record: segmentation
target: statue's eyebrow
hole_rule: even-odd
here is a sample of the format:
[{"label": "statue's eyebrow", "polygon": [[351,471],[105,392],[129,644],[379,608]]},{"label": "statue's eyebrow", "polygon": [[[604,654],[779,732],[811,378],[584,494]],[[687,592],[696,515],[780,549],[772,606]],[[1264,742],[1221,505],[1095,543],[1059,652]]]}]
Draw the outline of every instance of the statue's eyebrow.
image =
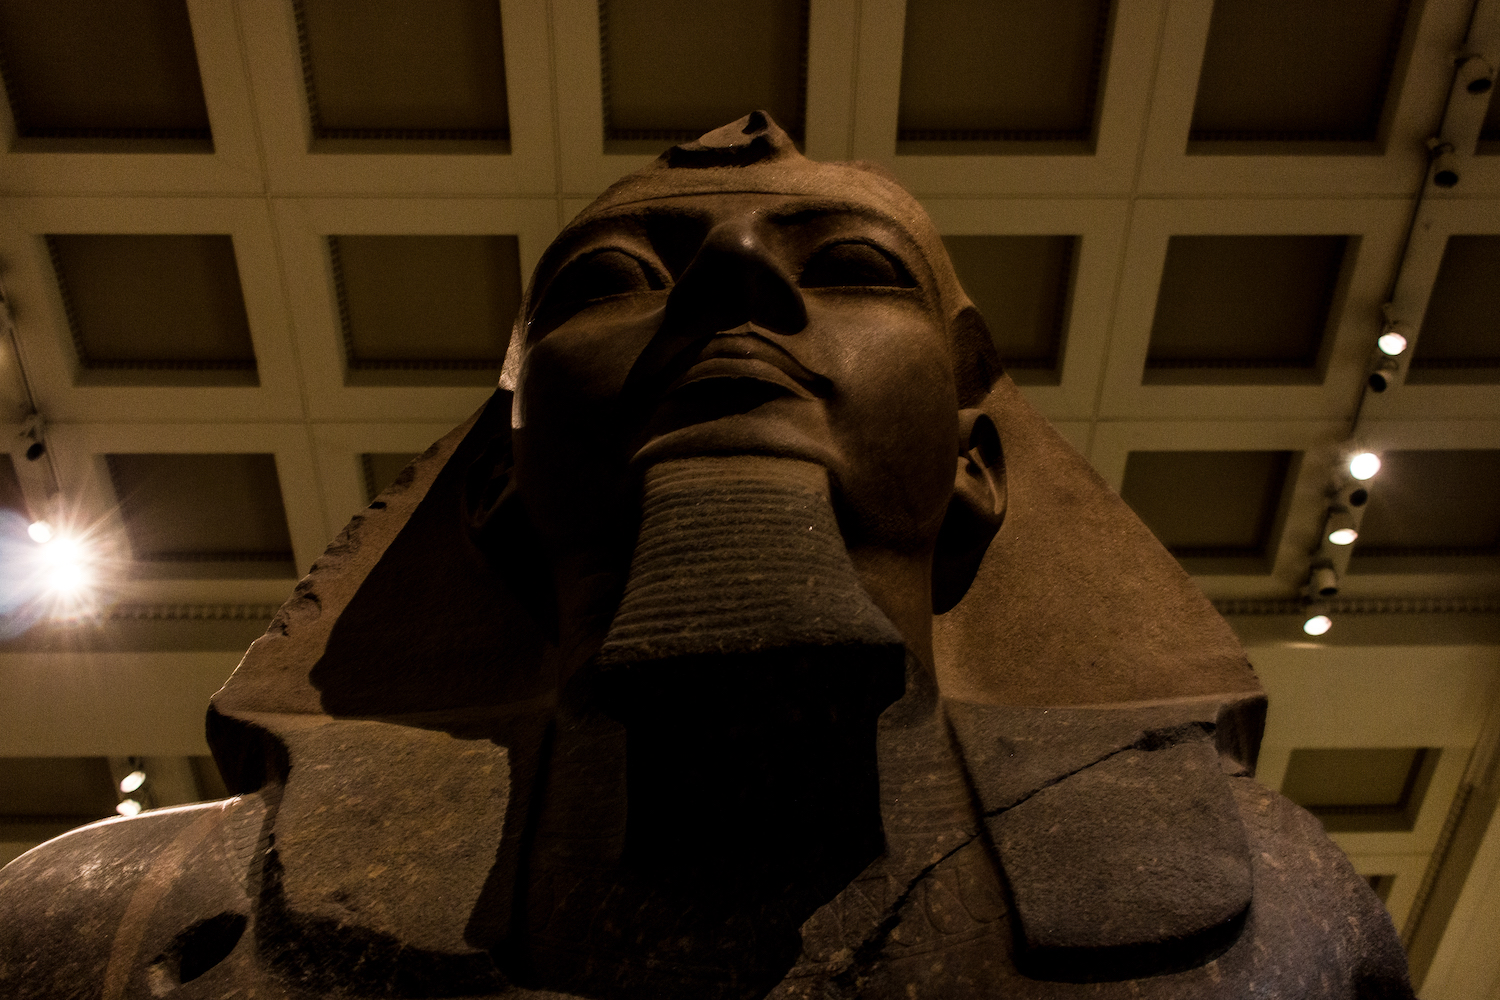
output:
[{"label": "statue's eyebrow", "polygon": [[916,243],[901,225],[888,215],[873,208],[857,202],[837,201],[801,202],[769,213],[768,220],[773,224],[783,226],[795,226],[823,220],[836,220],[850,218],[873,224],[892,231]]},{"label": "statue's eyebrow", "polygon": [[918,279],[922,287],[935,286],[936,280],[922,244],[899,220],[865,203],[834,200],[805,200],[768,213],[767,220],[773,226],[790,229],[802,225],[815,225],[819,223],[831,223],[835,225],[852,221],[866,224],[872,228],[872,236],[884,236],[895,238],[884,241],[887,249],[900,249],[900,254],[914,275],[922,272]]},{"label": "statue's eyebrow", "polygon": [[884,234],[896,238],[906,251],[925,262],[925,256],[920,241],[897,220],[888,214],[865,204],[840,200],[803,201],[768,213],[767,220],[773,226],[789,229],[805,225],[857,222],[870,226],[874,231],[871,235]]},{"label": "statue's eyebrow", "polygon": [[554,268],[589,244],[606,241],[613,235],[629,241],[641,241],[651,246],[653,231],[664,225],[700,223],[707,213],[679,206],[665,207],[648,206],[631,211],[605,215],[567,225],[544,255],[543,265]]}]

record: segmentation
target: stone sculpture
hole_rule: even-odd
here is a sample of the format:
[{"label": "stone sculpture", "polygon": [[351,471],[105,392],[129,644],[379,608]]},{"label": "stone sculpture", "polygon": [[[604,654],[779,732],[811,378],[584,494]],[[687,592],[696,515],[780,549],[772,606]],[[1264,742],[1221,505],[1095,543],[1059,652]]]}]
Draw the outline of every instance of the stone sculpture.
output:
[{"label": "stone sculpture", "polygon": [[759,112],[669,152],[617,184],[567,227],[538,265],[495,398],[426,453],[334,542],[217,696],[208,715],[210,743],[236,798],[88,826],[25,855],[0,875],[0,995],[31,998],[223,997],[1410,997],[1403,955],[1383,908],[1311,817],[1251,780],[1265,700],[1231,633],[1151,535],[1014,390],[921,207],[877,167],[811,163]]}]

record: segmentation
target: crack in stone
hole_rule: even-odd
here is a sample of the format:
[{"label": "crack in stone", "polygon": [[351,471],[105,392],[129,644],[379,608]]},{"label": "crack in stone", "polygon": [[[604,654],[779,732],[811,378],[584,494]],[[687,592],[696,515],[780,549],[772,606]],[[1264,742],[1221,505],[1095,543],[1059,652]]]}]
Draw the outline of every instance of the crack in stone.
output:
[{"label": "crack in stone", "polygon": [[1211,735],[1213,727],[1212,723],[1190,722],[1175,727],[1147,730],[1140,738],[1129,745],[1115,749],[1081,766],[1050,780],[1008,805],[982,811],[981,818],[988,819],[1019,806],[1046,789],[1056,786],[1067,779],[1118,755],[1133,750],[1155,751],[1172,747],[1192,738],[1193,731],[1206,735]]},{"label": "crack in stone", "polygon": [[888,914],[854,950],[847,966],[833,978],[842,987],[851,987],[855,984],[850,980],[857,969],[872,964],[901,919],[902,910],[919,883],[944,862],[979,838],[981,834],[976,830],[960,843],[923,868],[911,878],[888,910]]}]

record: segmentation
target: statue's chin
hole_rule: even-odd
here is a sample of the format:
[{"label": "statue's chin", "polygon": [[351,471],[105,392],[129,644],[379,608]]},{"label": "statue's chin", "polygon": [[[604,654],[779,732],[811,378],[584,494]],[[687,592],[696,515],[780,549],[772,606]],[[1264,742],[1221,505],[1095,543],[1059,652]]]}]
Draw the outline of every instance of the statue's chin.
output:
[{"label": "statue's chin", "polygon": [[[748,455],[798,460],[831,469],[837,465],[826,413],[821,403],[779,393],[764,395],[758,390],[766,384],[738,378],[734,380],[712,380],[712,384],[739,383],[752,395],[750,401],[731,395],[700,406],[686,406],[676,399],[663,404],[647,426],[643,442],[631,460],[631,467],[643,471],[664,463],[706,456]],[[754,405],[741,405],[755,399]]]}]

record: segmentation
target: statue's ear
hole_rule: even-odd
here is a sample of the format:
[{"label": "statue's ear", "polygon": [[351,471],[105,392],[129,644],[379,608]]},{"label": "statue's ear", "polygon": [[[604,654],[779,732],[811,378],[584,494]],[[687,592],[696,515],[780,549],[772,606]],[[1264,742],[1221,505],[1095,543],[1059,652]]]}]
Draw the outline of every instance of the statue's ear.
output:
[{"label": "statue's ear", "polygon": [[961,409],[959,413],[957,470],[953,495],[939,533],[934,556],[932,596],[934,614],[942,614],[957,605],[967,591],[991,542],[1002,523],[1006,508],[1006,487],[1004,457],[998,432],[991,418],[980,409]]}]

